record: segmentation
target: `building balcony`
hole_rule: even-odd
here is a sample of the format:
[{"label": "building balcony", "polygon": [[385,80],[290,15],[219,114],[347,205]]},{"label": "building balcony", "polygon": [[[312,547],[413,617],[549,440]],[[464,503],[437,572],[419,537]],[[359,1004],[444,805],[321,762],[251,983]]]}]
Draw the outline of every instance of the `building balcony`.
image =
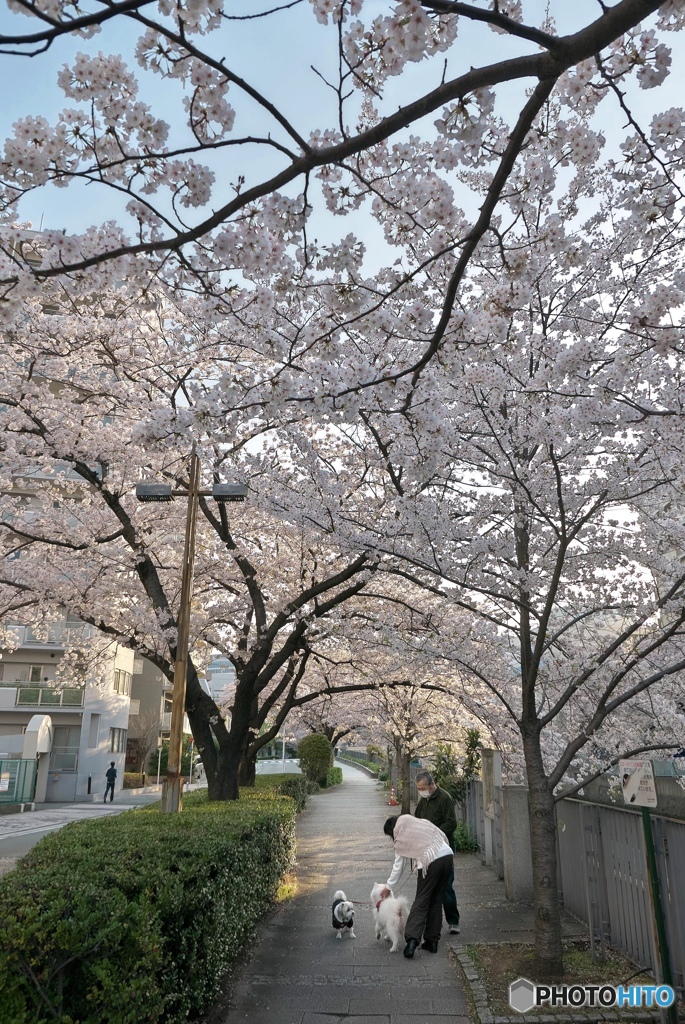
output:
[{"label": "building balcony", "polygon": [[43,707],[82,708],[84,703],[85,691],[84,687],[65,687],[59,690],[50,687],[18,685],[14,686],[0,685],[0,709],[8,710],[14,707],[28,708],[35,707]]},{"label": "building balcony", "polygon": [[43,637],[38,637],[33,629],[27,626],[10,626],[9,628],[17,637],[19,646],[33,649],[44,648],[63,648],[72,638],[85,639],[91,637],[94,631],[92,626],[82,623],[74,623],[51,626]]},{"label": "building balcony", "polygon": [[[171,712],[167,712],[162,715],[161,728],[161,732],[170,732],[171,726]],[[183,734],[191,734],[191,729],[187,715],[184,714],[183,723]]]}]

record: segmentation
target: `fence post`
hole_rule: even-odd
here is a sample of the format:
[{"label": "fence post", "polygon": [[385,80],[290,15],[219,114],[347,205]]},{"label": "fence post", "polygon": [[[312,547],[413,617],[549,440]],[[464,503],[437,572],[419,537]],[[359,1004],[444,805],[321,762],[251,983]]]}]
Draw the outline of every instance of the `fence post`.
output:
[{"label": "fence post", "polygon": [[[660,967],[661,979],[656,978],[674,989],[670,960],[661,895],[650,812],[647,806],[641,806],[645,844],[646,858],[649,881],[649,888],[652,913],[656,936],[656,952]],[[669,1024],[678,1024],[677,999],[672,1005],[661,1012]]]},{"label": "fence post", "polygon": [[[585,893],[592,957],[595,962],[606,962],[606,951],[603,906],[601,896],[601,885],[600,872],[603,877],[603,861],[601,845],[601,829],[598,810],[594,805],[588,806],[580,803],[580,820],[583,840]],[[598,937],[600,945],[599,955],[597,952],[596,945]],[[586,813],[590,818],[589,824],[586,820]]]}]

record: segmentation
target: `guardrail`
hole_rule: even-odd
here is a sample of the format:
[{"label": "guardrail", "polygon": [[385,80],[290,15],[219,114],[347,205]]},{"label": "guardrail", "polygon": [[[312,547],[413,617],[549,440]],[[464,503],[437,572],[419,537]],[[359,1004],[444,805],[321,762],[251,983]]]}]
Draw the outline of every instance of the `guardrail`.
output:
[{"label": "guardrail", "polygon": [[[366,773],[370,777],[376,779],[378,778],[378,772],[375,772],[368,768],[360,762],[355,759],[337,755],[335,760],[347,765],[354,767],[361,771]],[[379,764],[379,770],[383,767]]]}]

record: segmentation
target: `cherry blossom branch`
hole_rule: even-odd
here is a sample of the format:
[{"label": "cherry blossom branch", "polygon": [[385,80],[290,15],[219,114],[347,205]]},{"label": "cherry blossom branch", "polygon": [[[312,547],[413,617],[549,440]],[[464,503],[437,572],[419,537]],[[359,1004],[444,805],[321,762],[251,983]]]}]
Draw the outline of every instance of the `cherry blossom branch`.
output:
[{"label": "cherry blossom branch", "polygon": [[580,782],[569,789],[566,789],[554,796],[554,801],[556,802],[572,796],[598,778],[607,773],[609,769],[617,765],[620,760],[632,758],[639,754],[651,751],[672,750],[681,748],[683,744],[653,744],[642,746],[632,749],[620,754],[613,758],[597,771],[592,774],[585,777]]},{"label": "cherry blossom branch", "polygon": [[310,147],[280,111],[256,89],[243,79],[227,68],[223,60],[219,61],[199,49],[183,34],[172,31],[169,27],[153,21],[145,17],[138,12],[131,12],[126,16],[158,32],[170,41],[176,43],[181,49],[220,73],[225,79],[238,87],[276,120],[302,149],[305,154],[310,151]]},{"label": "cherry blossom branch", "polygon": [[[62,35],[74,33],[97,25],[101,25],[117,16],[126,14],[153,3],[155,0],[123,0],[117,3],[112,3],[105,0],[105,9],[91,14],[62,21],[49,15],[36,4],[23,0],[15,0],[16,5],[21,7],[29,14],[49,24],[51,28],[39,33],[8,35],[0,34],[0,54],[34,57],[47,51],[53,42]],[[20,50],[4,49],[9,44],[24,46],[42,42],[46,44],[32,53]]]},{"label": "cherry blossom branch", "polygon": [[[643,627],[656,611],[661,611],[685,585],[685,576],[681,576],[672,586],[664,597],[656,602],[655,609],[651,609],[636,619],[610,643],[586,670],[569,683],[556,702],[545,715],[539,718],[539,727],[543,728],[554,720],[576,691],[610,658]],[[642,653],[614,677],[606,689],[603,698],[604,703],[628,671],[632,670],[652,649]],[[658,649],[675,631],[679,623],[685,619],[684,611],[674,625],[658,641],[653,649]]]},{"label": "cherry blossom branch", "polygon": [[[376,125],[343,142],[313,150],[306,146],[303,155],[277,174],[241,194],[191,229],[177,232],[175,237],[115,247],[109,251],[57,266],[36,269],[34,273],[40,280],[90,268],[104,261],[129,255],[158,253],[179,248],[200,238],[223,223],[241,209],[281,188],[299,176],[327,164],[336,164],[349,156],[374,146],[446,103],[480,89],[529,76],[540,80],[525,109],[534,119],[537,103],[541,107],[560,75],[569,67],[591,57],[625,31],[629,30],[660,6],[660,0],[622,0],[617,5],[604,12],[598,20],[571,36],[561,37],[554,52],[515,58],[470,71],[454,80],[446,83],[383,119]],[[439,327],[424,358],[402,375],[419,372],[438,346],[447,324],[451,307],[448,296]],[[499,181],[496,195],[491,188],[488,195],[493,210],[505,181]],[[516,128],[521,146],[525,138],[524,123],[520,117]],[[512,167],[518,153],[510,145],[505,153]],[[484,233],[487,227],[482,215],[476,224]],[[282,117],[283,126],[291,135],[295,129]],[[145,25],[148,20],[139,15],[130,15]],[[224,75],[231,74],[220,62],[216,62]],[[248,86],[236,77],[236,85]],[[180,45],[187,47],[187,41],[179,38]],[[503,164],[500,164],[498,179],[502,177]],[[457,279],[449,291],[456,291]],[[389,381],[395,378],[388,376],[380,379]],[[156,31],[160,26],[149,23]]]},{"label": "cherry blossom branch", "polygon": [[[556,787],[575,756],[610,715],[618,708],[630,701],[636,696],[655,684],[670,676],[685,670],[685,657],[663,669],[655,671],[631,687],[612,701],[607,703],[602,700],[584,729],[583,733],[568,743],[559,759],[555,768],[550,774],[549,779],[552,789]],[[680,620],[681,624],[685,618],[684,614]]]},{"label": "cherry blossom branch", "polygon": [[525,25],[496,10],[484,10],[456,0],[421,0],[422,6],[437,13],[459,15],[471,20],[483,22],[498,27],[510,35],[526,39],[536,43],[548,50],[555,50],[559,43],[559,38],[534,27]]}]

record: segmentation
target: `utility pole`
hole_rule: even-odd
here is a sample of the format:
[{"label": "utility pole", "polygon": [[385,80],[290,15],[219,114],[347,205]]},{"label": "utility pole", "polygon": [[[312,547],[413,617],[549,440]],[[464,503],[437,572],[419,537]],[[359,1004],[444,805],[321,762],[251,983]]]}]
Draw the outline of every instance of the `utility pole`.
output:
[{"label": "utility pole", "polygon": [[189,486],[187,490],[173,489],[170,483],[142,482],[136,486],[136,496],[139,501],[165,503],[173,501],[176,496],[188,498],[182,569],[181,591],[177,627],[176,657],[175,661],[167,777],[163,785],[161,806],[163,813],[176,813],[182,809],[182,790],[181,767],[187,672],[189,635],[198,505],[200,496],[211,497],[218,503],[244,502],[248,489],[245,484],[229,484],[215,483],[211,490],[200,490],[200,461],[193,443],[189,469]]},{"label": "utility pole", "polygon": [[186,686],[189,633],[198,503],[199,495],[200,461],[193,445],[190,462],[189,484],[181,586],[171,718],[167,776],[163,785],[161,806],[164,813],[174,813],[182,810],[182,790],[181,765]]}]

